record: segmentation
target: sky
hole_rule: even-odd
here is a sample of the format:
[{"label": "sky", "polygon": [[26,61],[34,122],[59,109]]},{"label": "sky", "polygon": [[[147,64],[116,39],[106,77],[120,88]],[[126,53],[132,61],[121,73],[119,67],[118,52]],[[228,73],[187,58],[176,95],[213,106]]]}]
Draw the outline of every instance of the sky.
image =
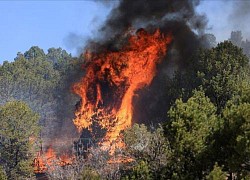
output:
[{"label": "sky", "polygon": [[[95,1],[88,0],[68,1],[34,1],[30,0],[22,1],[6,1],[0,0],[0,65],[4,60],[13,61],[13,60],[18,52],[24,53],[26,51],[32,46],[38,46],[44,50],[46,54],[49,47],[61,47],[76,57],[79,52],[79,48],[84,46],[86,39],[94,34],[100,24],[104,21],[111,9],[111,7],[106,4]],[[217,0],[202,0],[197,10],[200,13],[206,14],[208,21],[207,33],[214,33],[219,41],[229,38],[232,28],[228,26],[228,19],[229,13],[233,7],[230,5],[230,1],[226,5],[225,1]]]},{"label": "sky", "polygon": [[101,3],[99,3],[92,1],[0,1],[0,63],[5,60],[12,61],[16,56],[17,52],[21,52],[23,53],[31,47],[36,45],[43,49],[46,53],[48,48],[53,47],[61,47],[75,55],[75,48],[82,45],[84,41],[106,17],[110,9]]},{"label": "sky", "polygon": [[207,33],[212,33],[216,35],[217,41],[222,41],[228,39],[232,30],[235,30],[229,22],[229,17],[233,7],[232,1],[228,0],[226,2],[222,0],[203,0],[197,8],[197,11],[206,15],[208,21],[207,28]]}]

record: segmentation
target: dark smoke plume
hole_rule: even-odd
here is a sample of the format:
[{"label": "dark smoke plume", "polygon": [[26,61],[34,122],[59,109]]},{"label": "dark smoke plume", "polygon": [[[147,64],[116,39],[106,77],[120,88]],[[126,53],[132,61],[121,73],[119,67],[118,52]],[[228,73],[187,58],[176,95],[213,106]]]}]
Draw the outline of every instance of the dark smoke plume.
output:
[{"label": "dark smoke plume", "polygon": [[[106,21],[99,30],[99,34],[98,38],[90,40],[89,41],[86,47],[87,48],[98,53],[104,50],[117,51],[126,43],[126,32],[130,29],[128,28],[135,29],[143,28],[150,32],[160,29],[164,33],[172,32],[174,39],[171,48],[164,61],[158,69],[158,74],[154,79],[151,86],[139,91],[138,92],[139,96],[134,98],[134,116],[133,118],[135,122],[152,123],[156,123],[162,121],[162,117],[165,117],[166,111],[166,107],[169,103],[167,99],[163,103],[162,98],[168,89],[165,85],[167,80],[173,73],[177,69],[185,69],[187,66],[192,55],[197,49],[205,44],[203,37],[207,22],[206,16],[197,14],[195,9],[199,4],[199,0],[121,0],[119,4],[111,11]],[[144,104],[150,104],[145,108]]]},{"label": "dark smoke plume", "polygon": [[199,5],[199,0],[185,0],[180,1],[172,0],[154,0],[156,1],[148,0],[122,0],[119,5],[114,8],[109,15],[106,21],[99,30],[99,38],[90,40],[87,47],[93,51],[112,50],[119,50],[119,48],[124,42],[122,38],[129,28],[135,29],[144,28],[149,31],[153,31],[159,28],[163,32],[172,32],[174,36],[174,41],[173,45],[178,51],[180,56],[183,57],[180,63],[186,64],[184,62],[194,50],[201,46],[200,37],[204,35],[204,30],[208,20],[202,15],[196,14],[195,7]]},{"label": "dark smoke plume", "polygon": [[[195,8],[199,5],[199,1],[189,0],[122,0],[119,4],[115,0],[115,4],[105,23],[99,28],[97,38],[89,39],[85,48],[98,53],[104,50],[118,51],[126,42],[126,33],[130,28],[134,30],[143,28],[150,32],[160,29],[164,33],[172,32],[174,40],[163,62],[158,68],[158,72],[151,85],[137,92],[139,96],[134,97],[134,122],[140,122],[148,124],[161,122],[165,117],[170,100],[167,98],[166,93],[169,89],[168,84],[168,80],[176,69],[186,69],[189,59],[196,50],[205,43],[200,40],[204,34],[204,30],[207,22],[206,18],[202,15],[197,14]],[[55,134],[49,134],[49,137],[54,136],[53,141],[48,143],[48,145],[58,142],[57,147],[69,149],[74,139],[78,134],[72,122],[76,102],[78,98],[71,94],[69,90],[73,82],[77,82],[84,74],[81,68],[81,63],[85,59],[81,56],[77,65],[67,70],[67,75],[63,81],[62,86],[60,90],[57,114],[58,120],[61,127],[55,127]],[[68,44],[67,45],[75,47],[79,45],[86,40],[76,34],[72,34],[65,40]],[[84,131],[82,134],[83,137],[90,136],[89,132]],[[98,130],[99,135],[102,133]],[[113,2],[108,0],[108,3]],[[144,107],[146,103],[148,106]]]}]

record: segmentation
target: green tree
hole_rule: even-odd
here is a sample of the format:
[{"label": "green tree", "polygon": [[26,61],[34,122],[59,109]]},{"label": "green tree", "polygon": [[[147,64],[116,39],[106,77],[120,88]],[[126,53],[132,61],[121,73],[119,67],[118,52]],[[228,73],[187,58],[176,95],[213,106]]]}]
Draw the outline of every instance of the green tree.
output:
[{"label": "green tree", "polygon": [[[169,145],[167,141],[164,136],[163,128],[161,126],[157,128],[152,127],[150,131],[144,124],[135,124],[130,128],[124,131],[124,141],[126,145],[125,153],[127,153],[129,157],[131,157],[136,160],[137,164],[135,164],[134,168],[126,174],[132,173],[135,178],[139,178],[143,179],[143,176],[140,176],[140,173],[143,174],[147,171],[147,177],[153,178],[157,179],[160,178],[160,173],[165,166],[168,162],[170,154],[171,154],[169,150]],[[131,177],[133,176],[128,176]]]},{"label": "green tree", "polygon": [[[11,63],[5,62],[0,68],[0,85],[1,83],[0,94],[1,98],[0,105],[12,99],[21,99],[24,101],[31,103],[30,100],[36,101],[37,103],[38,98],[43,99],[44,95],[47,101],[52,98],[48,97],[54,95],[49,91],[52,91],[54,87],[58,80],[58,76],[59,76],[58,72],[54,71],[52,64],[43,59],[39,58],[32,60],[27,60],[23,57],[22,57]],[[38,105],[42,106],[42,102]]]},{"label": "green tree", "polygon": [[210,99],[217,107],[217,112],[220,113],[225,106],[228,100],[230,100],[234,95],[238,94],[239,89],[238,87],[241,82],[244,78],[244,73],[249,70],[249,61],[246,55],[244,55],[242,49],[234,45],[229,41],[224,42],[220,43],[215,47],[211,49],[202,49],[188,62],[190,63],[185,70],[178,71],[173,79],[173,94],[170,94],[175,98],[183,94],[184,100],[188,99],[192,94],[193,89],[202,86],[206,94]]},{"label": "green tree", "polygon": [[44,51],[42,50],[44,49],[42,49],[37,46],[32,46],[29,50],[24,53],[24,57],[29,60],[33,59],[33,60],[39,57],[44,57],[45,55]]},{"label": "green tree", "polygon": [[1,136],[0,143],[0,162],[4,165],[8,178],[23,177],[29,177],[33,174],[33,170],[31,166],[33,158],[32,153],[35,141],[38,136],[39,130],[38,122],[39,116],[30,109],[24,102],[18,101],[9,102],[2,106],[0,106],[0,138]]},{"label": "green tree", "polygon": [[28,60],[21,56],[13,62],[9,63],[9,62],[4,63],[0,68],[0,105],[13,100],[20,100],[25,102],[35,111],[39,113],[40,117],[40,124],[48,127],[43,129],[43,134],[48,134],[48,132],[52,132],[53,127],[52,123],[56,123],[56,117],[55,112],[56,102],[55,98],[56,92],[56,88],[60,79],[58,71],[54,70],[51,62],[46,61],[46,59],[42,57],[38,57],[34,59]]},{"label": "green tree", "polygon": [[[174,98],[181,94],[183,98],[176,101],[174,105],[169,112],[168,122],[165,131],[170,143],[174,159],[170,162],[176,162],[169,169],[170,176],[178,178],[202,178],[202,176],[213,169],[213,165],[217,162],[224,167],[223,169],[228,173],[231,180],[235,175],[239,178],[245,178],[249,171],[249,132],[249,114],[250,90],[249,60],[240,48],[228,41],[219,44],[214,48],[207,50],[200,50],[194,58],[190,61],[190,65],[182,72],[178,72],[173,79],[172,93]],[[193,89],[201,86],[204,92],[202,96],[197,99],[204,99],[205,93],[208,98],[206,103],[199,104],[203,101],[194,101],[192,94]],[[209,116],[203,119],[201,113],[209,114],[213,113],[214,119],[215,127],[211,124],[204,124],[209,120]],[[209,108],[211,112],[205,110],[205,108]],[[197,125],[198,120],[203,123]],[[206,126],[212,128],[206,130]],[[195,132],[194,129],[201,129]],[[187,170],[191,173],[186,174]]]},{"label": "green tree", "polygon": [[194,91],[194,95],[185,102],[182,101],[182,99],[178,99],[168,112],[170,120],[166,124],[165,129],[165,133],[168,140],[173,153],[172,156],[172,163],[170,167],[170,173],[168,176],[173,177],[178,175],[178,178],[184,178],[190,179],[201,178],[203,169],[206,164],[204,160],[206,153],[207,147],[211,144],[210,138],[215,131],[219,129],[221,121],[217,118],[216,113],[216,107],[210,102],[209,98],[205,96],[204,92],[200,91]]},{"label": "green tree", "polygon": [[152,171],[150,171],[150,168],[147,162],[141,160],[141,161],[137,162],[139,163],[135,165],[130,173],[124,178],[122,179],[138,180],[152,180],[153,178]]},{"label": "green tree", "polygon": [[6,172],[5,171],[3,167],[1,165],[0,168],[0,180],[7,180]]},{"label": "green tree", "polygon": [[243,82],[241,86],[239,86],[240,92],[238,95],[233,97],[232,100],[228,101],[225,108],[223,110],[221,116],[222,116],[223,124],[219,130],[214,136],[214,143],[210,151],[211,153],[210,158],[219,163],[224,165],[224,169],[229,173],[231,178],[235,175],[240,178],[246,177],[249,173],[250,165],[249,166],[250,156],[250,141],[249,143],[250,135],[250,82],[250,77]]},{"label": "green tree", "polygon": [[238,86],[242,79],[242,74],[247,67],[248,69],[248,58],[243,54],[242,49],[235,46],[231,43],[227,41],[221,43],[215,48],[199,53],[199,67],[197,71],[198,73],[198,77],[201,81],[206,93],[211,100],[211,101],[215,103],[219,111],[222,110],[228,100],[230,100],[238,91]]},{"label": "green tree", "polygon": [[[23,55],[19,52],[14,62],[4,62],[0,67],[0,105],[2,105],[9,101],[16,100],[20,100],[25,102],[36,112],[40,114],[39,124],[44,127],[41,132],[41,137],[44,139],[53,136],[59,138],[74,138],[76,133],[74,125],[68,119],[72,119],[74,115],[75,105],[79,98],[71,92],[72,79],[78,80],[84,73],[79,73],[81,67],[79,59],[75,58],[72,58],[70,54],[60,48],[50,48],[47,55],[44,54],[42,49],[38,47],[32,47]],[[34,50],[36,55],[31,54]],[[67,133],[67,137],[63,134]]]},{"label": "green tree", "polygon": [[61,48],[50,48],[49,47],[48,52],[46,55],[47,60],[52,62],[56,68],[63,68],[61,67],[65,66],[65,64],[69,63],[72,58],[71,54],[69,54],[64,50]]},{"label": "green tree", "polygon": [[206,179],[209,180],[226,180],[227,178],[227,174],[224,172],[223,171],[221,167],[216,163],[214,166],[213,170],[209,173],[210,174],[206,176]]}]

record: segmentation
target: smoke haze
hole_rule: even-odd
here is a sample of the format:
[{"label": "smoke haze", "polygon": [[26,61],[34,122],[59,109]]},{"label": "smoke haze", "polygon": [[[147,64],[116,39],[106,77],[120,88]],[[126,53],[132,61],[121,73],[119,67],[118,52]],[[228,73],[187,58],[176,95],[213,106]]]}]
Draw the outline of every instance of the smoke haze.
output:
[{"label": "smoke haze", "polygon": [[229,24],[231,25],[233,29],[231,30],[241,30],[243,34],[243,37],[248,39],[249,41],[250,37],[250,31],[249,26],[250,10],[250,1],[246,0],[241,0],[243,1],[233,1],[232,6],[232,11],[229,15],[228,20]]}]

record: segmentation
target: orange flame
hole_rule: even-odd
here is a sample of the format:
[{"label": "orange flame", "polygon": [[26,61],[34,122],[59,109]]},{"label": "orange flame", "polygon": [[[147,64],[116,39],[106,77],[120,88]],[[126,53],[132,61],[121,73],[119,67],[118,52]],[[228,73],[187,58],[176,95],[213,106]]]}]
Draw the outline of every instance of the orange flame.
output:
[{"label": "orange flame", "polygon": [[37,157],[34,160],[33,164],[34,168],[34,172],[37,173],[43,173],[47,171],[47,170],[51,170],[53,171],[56,165],[63,166],[70,164],[72,164],[73,159],[73,155],[72,157],[67,154],[64,154],[60,156],[57,156],[55,152],[52,148],[53,147],[49,147],[45,153],[44,153],[41,151],[37,153]]},{"label": "orange flame", "polygon": [[80,82],[73,84],[73,91],[81,97],[81,103],[75,113],[74,123],[79,131],[85,128],[92,130],[94,120],[102,128],[106,129],[103,145],[107,145],[111,142],[116,140],[121,131],[132,125],[133,107],[133,98],[136,91],[150,84],[156,74],[156,66],[161,62],[162,58],[167,52],[167,48],[172,40],[172,35],[165,35],[158,30],[152,34],[149,33],[142,29],[140,29],[134,35],[130,35],[127,45],[118,52],[91,53],[90,51],[86,51],[85,56],[85,63],[84,68],[86,73]]}]

